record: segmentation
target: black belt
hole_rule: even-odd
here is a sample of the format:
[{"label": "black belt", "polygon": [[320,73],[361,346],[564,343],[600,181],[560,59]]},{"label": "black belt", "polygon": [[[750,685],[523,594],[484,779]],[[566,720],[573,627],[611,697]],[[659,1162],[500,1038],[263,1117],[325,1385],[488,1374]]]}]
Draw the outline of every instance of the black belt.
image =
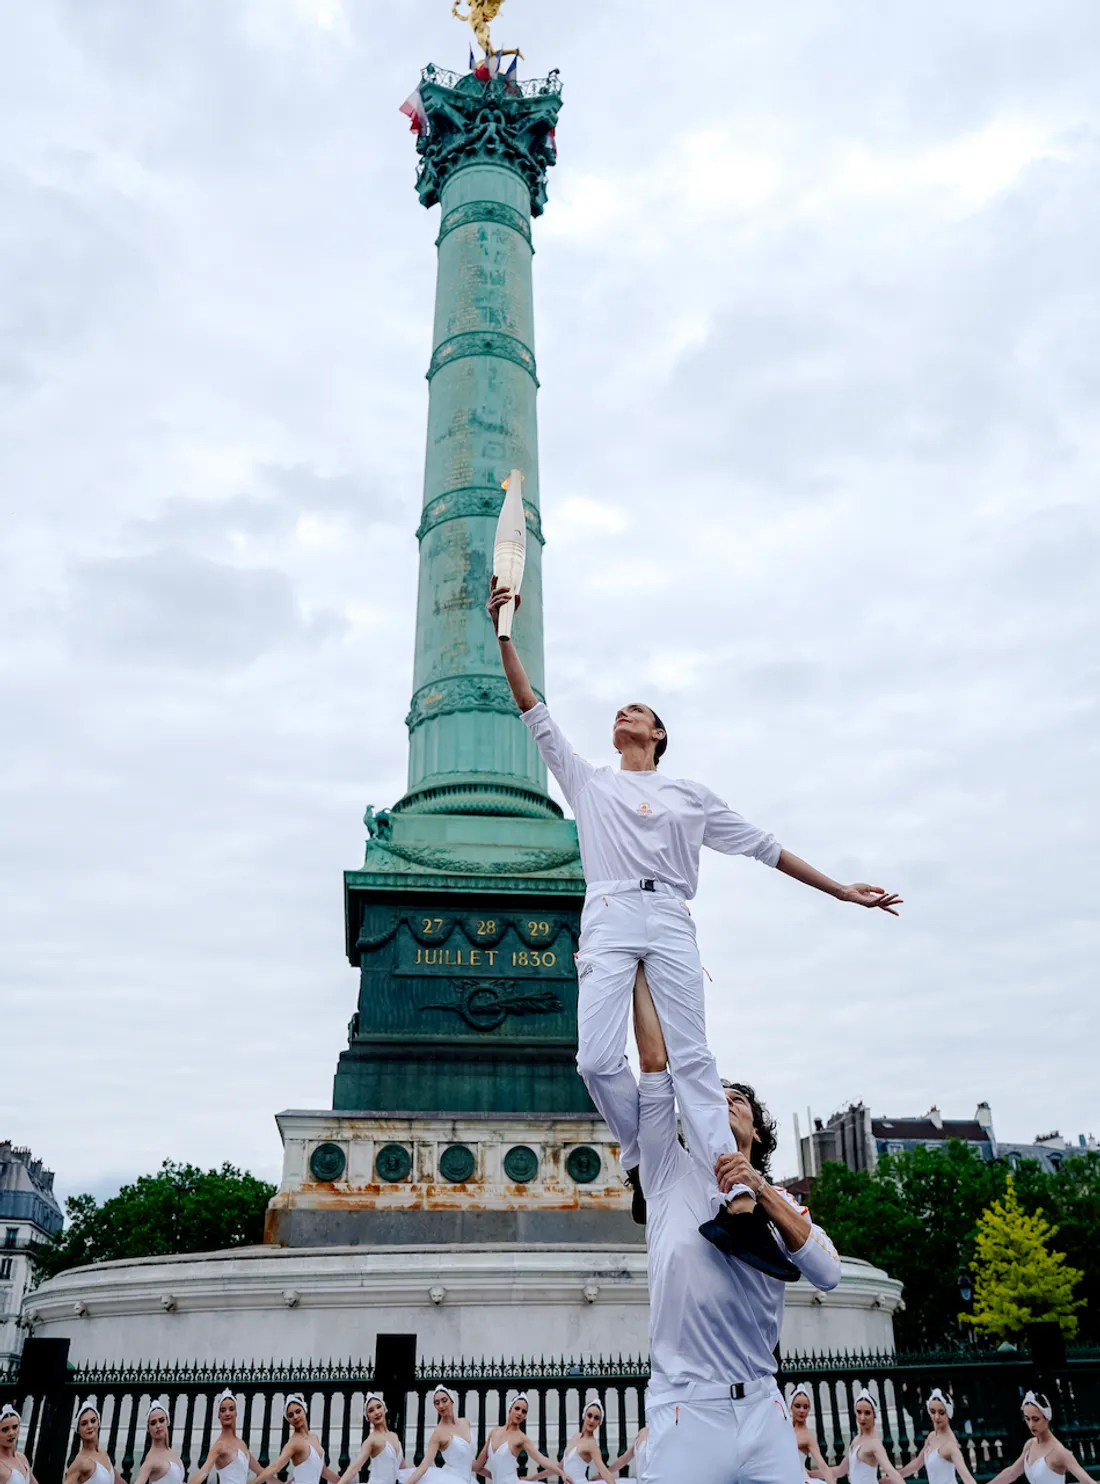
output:
[{"label": "black belt", "polygon": [[639,887],[642,891],[655,892],[656,886],[655,880],[646,878],[639,881]]},{"label": "black belt", "polygon": [[746,1383],[739,1382],[730,1384],[730,1395],[732,1400],[740,1400],[744,1399],[746,1392]]}]

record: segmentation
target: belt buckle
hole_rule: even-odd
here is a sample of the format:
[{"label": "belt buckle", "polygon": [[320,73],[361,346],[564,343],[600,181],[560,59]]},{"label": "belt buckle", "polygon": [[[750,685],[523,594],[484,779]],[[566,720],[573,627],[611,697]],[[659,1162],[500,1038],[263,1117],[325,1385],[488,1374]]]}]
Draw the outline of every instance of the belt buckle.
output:
[{"label": "belt buckle", "polygon": [[648,878],[640,880],[639,886],[642,891],[651,892],[655,892],[655,880]]},{"label": "belt buckle", "polygon": [[730,1395],[732,1400],[742,1400],[745,1396],[745,1383],[740,1382],[730,1384]]}]

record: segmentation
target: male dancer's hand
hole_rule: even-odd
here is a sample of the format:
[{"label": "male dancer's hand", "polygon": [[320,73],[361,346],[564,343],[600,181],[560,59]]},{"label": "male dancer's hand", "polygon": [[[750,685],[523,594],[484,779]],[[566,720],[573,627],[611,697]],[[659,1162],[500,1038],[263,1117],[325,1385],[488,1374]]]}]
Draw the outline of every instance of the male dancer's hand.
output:
[{"label": "male dancer's hand", "polygon": [[[491,591],[487,607],[494,629],[494,633],[498,633],[500,609],[513,597],[511,590],[503,586],[498,586],[498,579],[495,575],[491,577]],[[515,594],[516,611],[521,605],[522,599],[520,594]]]},{"label": "male dancer's hand", "polygon": [[766,1183],[763,1177],[744,1153],[739,1151],[720,1155],[714,1168],[720,1191],[726,1196],[735,1185],[743,1185],[758,1193]]}]

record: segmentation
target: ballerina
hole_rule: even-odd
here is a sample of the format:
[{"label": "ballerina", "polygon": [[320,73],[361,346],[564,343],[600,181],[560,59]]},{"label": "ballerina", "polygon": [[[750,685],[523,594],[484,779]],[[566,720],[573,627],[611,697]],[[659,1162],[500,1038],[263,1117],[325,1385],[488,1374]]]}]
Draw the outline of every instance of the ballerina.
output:
[{"label": "ballerina", "polygon": [[561,1465],[541,1454],[526,1433],[525,1429],[529,1408],[529,1400],[526,1393],[522,1392],[514,1396],[508,1408],[506,1425],[492,1428],[481,1451],[473,1465],[474,1472],[490,1478],[494,1484],[515,1484],[519,1479],[517,1461],[521,1452],[525,1452],[541,1472],[535,1477],[544,1478],[554,1475],[565,1478]]},{"label": "ballerina", "polygon": [[816,1436],[807,1424],[812,1408],[812,1399],[807,1387],[799,1385],[792,1392],[789,1401],[789,1410],[799,1452],[805,1459],[808,1466],[807,1476],[824,1480],[831,1484],[832,1474],[821,1453]]},{"label": "ballerina", "polygon": [[80,1446],[64,1477],[64,1484],[127,1484],[107,1454],[100,1446],[100,1414],[98,1408],[88,1400],[80,1409],[77,1418],[77,1433],[80,1439]]},{"label": "ballerina", "polygon": [[876,1431],[877,1405],[870,1392],[864,1387],[857,1396],[855,1410],[858,1432],[842,1462],[830,1470],[834,1480],[848,1474],[850,1484],[875,1484],[881,1474],[896,1484],[900,1484],[901,1475],[891,1462]]},{"label": "ballerina", "polygon": [[432,1473],[432,1484],[472,1484],[475,1453],[470,1425],[467,1419],[455,1415],[459,1395],[440,1384],[432,1395],[439,1419],[428,1441],[422,1461],[408,1477],[406,1484],[417,1484],[433,1465],[437,1452],[444,1455],[444,1468]]},{"label": "ballerina", "polygon": [[1031,1437],[1018,1459],[994,1476],[989,1484],[1007,1484],[1025,1474],[1029,1484],[1061,1484],[1068,1473],[1082,1484],[1093,1484],[1092,1478],[1083,1469],[1073,1454],[1054,1435],[1050,1427],[1053,1411],[1049,1400],[1044,1394],[1028,1391],[1024,1396],[1022,1407],[1023,1418],[1030,1430]]},{"label": "ballerina", "polygon": [[322,1478],[336,1484],[339,1476],[325,1464],[324,1449],[319,1436],[309,1431],[308,1416],[304,1397],[300,1394],[292,1394],[287,1397],[284,1408],[284,1417],[291,1427],[291,1434],[278,1457],[256,1476],[254,1484],[260,1484],[292,1464],[294,1484],[316,1484]]},{"label": "ballerina", "polygon": [[634,1466],[631,1477],[643,1482],[646,1480],[646,1466],[648,1450],[649,1430],[648,1424],[643,1424],[629,1447],[619,1458],[608,1464],[608,1468],[612,1474],[617,1476],[624,1467],[633,1462]]},{"label": "ballerina", "polygon": [[936,1387],[929,1395],[926,1406],[933,1428],[920,1451],[911,1462],[899,1471],[903,1479],[915,1475],[923,1465],[930,1484],[957,1484],[959,1477],[967,1484],[976,1484],[951,1425],[955,1403]]},{"label": "ballerina", "polygon": [[[488,604],[506,680],[524,722],[575,815],[586,887],[578,956],[578,1071],[620,1147],[620,1160],[633,1191],[632,1209],[637,1222],[645,1219],[639,1152],[639,1089],[625,1052],[636,967],[643,962],[661,1025],[688,1145],[711,1171],[719,1157],[735,1153],[714,1058],[706,1042],[704,975],[688,902],[696,893],[703,844],[724,853],[749,856],[837,899],[897,916],[901,898],[865,883],[840,884],[783,848],[773,835],[749,823],[703,784],[667,777],[658,767],[669,742],[666,727],[652,707],[636,701],[617,710],[611,740],[621,759],[619,768],[595,767],[577,754],[533,689],[510,635],[500,635],[501,610],[520,597],[493,578]],[[773,1239],[767,1222],[754,1219],[752,1187],[735,1184],[699,1227],[700,1233],[725,1253],[786,1282],[801,1276]]]},{"label": "ballerina", "polygon": [[181,1458],[170,1447],[170,1412],[168,1400],[161,1398],[152,1403],[146,1416],[146,1430],[149,1440],[149,1446],[133,1484],[179,1484],[183,1484],[185,1470]]},{"label": "ballerina", "polygon": [[[614,1476],[604,1462],[597,1434],[604,1417],[604,1408],[598,1400],[593,1398],[586,1405],[581,1421],[581,1429],[570,1441],[561,1462],[562,1477],[570,1484],[582,1484],[590,1478],[590,1465],[596,1468],[595,1477],[610,1484],[615,1484]],[[541,1473],[537,1478],[546,1477]]]},{"label": "ballerina", "polygon": [[37,1484],[27,1456],[17,1449],[21,1422],[21,1414],[9,1403],[5,1403],[0,1409],[0,1484]]},{"label": "ballerina", "polygon": [[233,1393],[227,1388],[215,1398],[216,1411],[221,1430],[201,1467],[192,1477],[188,1484],[202,1484],[211,1472],[216,1471],[219,1484],[246,1484],[250,1472],[258,1476],[263,1468],[237,1434],[237,1405]]},{"label": "ballerina", "polygon": [[389,1427],[386,1405],[381,1393],[371,1392],[364,1397],[364,1414],[371,1428],[364,1440],[358,1456],[340,1478],[339,1484],[349,1484],[356,1479],[366,1463],[370,1461],[370,1484],[396,1484],[407,1479],[413,1471],[403,1469],[403,1450],[400,1438]]}]

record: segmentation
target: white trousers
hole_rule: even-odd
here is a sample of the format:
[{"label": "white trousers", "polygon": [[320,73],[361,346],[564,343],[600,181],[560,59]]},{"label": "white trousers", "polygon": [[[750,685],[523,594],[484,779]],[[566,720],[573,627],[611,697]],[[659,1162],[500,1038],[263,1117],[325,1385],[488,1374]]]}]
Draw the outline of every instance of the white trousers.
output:
[{"label": "white trousers", "polygon": [[764,1389],[739,1401],[731,1399],[664,1403],[646,1410],[650,1428],[646,1484],[802,1484],[804,1470],[787,1410],[773,1382],[754,1384]]},{"label": "white trousers", "polygon": [[636,882],[590,884],[582,917],[577,963],[579,987],[577,1068],[593,1100],[620,1146],[622,1165],[629,1170],[640,1164],[638,1141],[639,1109],[637,1082],[625,1056],[637,966],[641,961],[662,1028],[682,1123],[691,1151],[712,1170],[718,1155],[735,1151],[724,1092],[706,1039],[704,980],[693,921],[685,903],[664,891],[642,891]]}]

